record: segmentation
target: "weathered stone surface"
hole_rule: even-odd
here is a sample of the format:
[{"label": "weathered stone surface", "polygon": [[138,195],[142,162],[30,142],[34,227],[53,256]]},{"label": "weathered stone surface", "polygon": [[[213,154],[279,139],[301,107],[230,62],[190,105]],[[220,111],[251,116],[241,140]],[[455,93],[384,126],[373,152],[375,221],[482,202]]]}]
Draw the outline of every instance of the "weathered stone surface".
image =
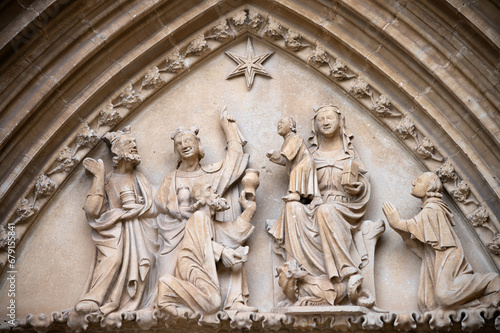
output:
[{"label": "weathered stone surface", "polygon": [[[197,324],[220,329],[249,328],[253,330],[329,328],[340,329],[443,329],[453,325],[453,330],[493,328],[497,309],[475,311],[465,307],[421,313],[417,307],[420,262],[391,228],[382,234],[374,250],[374,275],[362,283],[376,293],[376,305],[370,310],[344,312],[323,308],[271,313],[284,298],[274,269],[283,265],[266,231],[266,220],[278,220],[290,182],[286,169],[269,162],[265,153],[281,144],[274,125],[283,117],[295,117],[298,137],[308,138],[313,110],[326,103],[338,106],[355,138],[354,145],[370,176],[371,195],[363,219],[383,220],[382,203],[389,200],[408,217],[418,214],[418,202],[407,193],[412,181],[424,171],[436,172],[444,183],[443,198],[455,217],[454,229],[474,272],[498,272],[500,261],[498,246],[500,199],[500,123],[496,114],[500,104],[498,63],[500,13],[491,1],[472,2],[342,1],[330,4],[322,1],[184,1],[75,2],[57,1],[6,1],[1,10],[0,73],[0,228],[0,306],[5,309],[10,301],[8,271],[16,270],[16,317],[23,329],[60,329],[151,328],[194,329]],[[187,322],[163,312],[127,313],[123,315],[79,317],[70,311],[81,298],[95,250],[85,213],[81,210],[91,183],[84,171],[83,160],[103,158],[106,170],[112,170],[111,156],[101,141],[106,134],[131,125],[143,160],[138,168],[157,189],[178,163],[170,136],[178,126],[197,126],[206,153],[202,165],[222,160],[228,142],[219,126],[219,112],[224,106],[235,117],[246,140],[245,153],[250,154],[249,167],[260,171],[261,186],[254,194],[257,206],[252,222],[256,229],[246,244],[250,248],[245,266],[249,293],[248,305],[259,309],[259,313],[221,311],[206,319],[186,312]],[[271,77],[262,75],[225,79],[237,65],[223,53],[246,55],[250,39],[256,55],[275,52],[260,64]],[[9,249],[15,250],[16,264],[9,268]]]}]

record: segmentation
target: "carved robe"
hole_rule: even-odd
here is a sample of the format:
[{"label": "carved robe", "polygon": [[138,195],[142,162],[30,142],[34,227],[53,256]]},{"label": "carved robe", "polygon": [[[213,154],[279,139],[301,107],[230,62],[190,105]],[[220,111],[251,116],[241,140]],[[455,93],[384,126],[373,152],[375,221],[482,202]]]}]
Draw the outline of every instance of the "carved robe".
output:
[{"label": "carved robe", "polygon": [[297,192],[302,197],[311,199],[316,196],[319,196],[318,181],[314,161],[303,139],[298,135],[294,133],[291,133],[285,137],[280,153],[288,160],[287,166],[290,176],[288,192]]},{"label": "carved robe", "polygon": [[[158,224],[161,244],[159,258],[160,276],[173,275],[176,265],[179,247],[184,237],[185,228],[187,219],[181,216],[177,194],[180,187],[185,186],[192,190],[194,184],[201,182],[210,184],[217,194],[226,199],[231,209],[217,213],[216,219],[220,221],[233,221],[242,213],[238,202],[239,194],[237,183],[244,172],[248,163],[249,155],[229,150],[223,161],[209,166],[201,166],[200,170],[192,172],[183,172],[176,170],[169,174],[161,185],[156,198],[156,204],[162,214],[158,218]],[[225,276],[230,280],[225,300],[225,308],[229,307],[238,299],[246,299],[249,295],[242,264],[237,264],[230,271],[220,267],[219,274]]]},{"label": "carved robe", "polygon": [[419,307],[422,312],[433,310],[437,308],[445,309],[456,308],[463,305],[468,306],[481,305],[486,307],[491,306],[497,306],[500,302],[500,277],[494,273],[474,273],[464,255],[462,246],[452,227],[454,223],[452,215],[446,204],[440,198],[431,197],[423,204],[421,212],[412,219],[405,221],[407,230],[413,241],[417,243],[419,253],[422,259],[422,264],[419,289]]},{"label": "carved robe", "polygon": [[[112,173],[105,185],[106,201],[104,211],[98,219],[89,218],[89,223],[92,228],[92,237],[96,246],[96,258],[91,270],[91,275],[84,292],[81,301],[93,301],[98,304],[102,313],[106,315],[116,311],[133,311],[143,309],[153,309],[157,292],[157,282],[156,256],[158,252],[158,237],[154,201],[154,190],[147,179],[140,173],[134,170],[131,183],[127,183],[122,175]],[[137,218],[123,220],[122,216],[128,212],[121,207],[120,192],[126,186],[133,190],[137,198],[141,197],[144,205]]]},{"label": "carved robe", "polygon": [[185,228],[183,240],[180,245],[174,275],[166,274],[160,278],[158,303],[161,308],[171,306],[184,307],[196,312],[207,314],[213,314],[220,310],[222,303],[221,290],[216,266],[216,262],[220,259],[224,246],[237,247],[243,244],[253,232],[254,228],[250,223],[239,217],[233,222],[223,222],[213,221],[207,214],[197,211],[188,220]]},{"label": "carved robe", "polygon": [[[365,183],[364,191],[356,196],[351,196],[345,192],[341,184],[342,171],[346,162],[353,157],[342,150],[325,154],[317,149],[313,154],[317,172],[320,192],[324,203],[312,210],[306,205],[296,202],[287,202],[277,222],[269,231],[285,250],[287,254],[286,260],[295,259],[312,275],[317,276],[326,274],[329,278],[338,281],[343,281],[346,277],[358,273],[368,259],[364,240],[359,229],[370,195],[370,185],[366,177],[361,174],[367,172],[361,169],[359,181]],[[360,161],[355,161],[361,165]]]}]

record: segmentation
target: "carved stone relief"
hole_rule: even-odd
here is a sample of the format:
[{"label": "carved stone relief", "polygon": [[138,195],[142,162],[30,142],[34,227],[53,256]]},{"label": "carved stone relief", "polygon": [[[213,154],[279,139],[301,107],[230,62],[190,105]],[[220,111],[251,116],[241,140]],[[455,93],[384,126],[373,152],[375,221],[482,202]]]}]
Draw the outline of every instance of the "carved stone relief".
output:
[{"label": "carved stone relief", "polygon": [[[376,241],[385,228],[382,220],[375,222],[363,220],[364,214],[370,195],[370,185],[366,178],[367,174],[351,143],[352,138],[345,126],[345,119],[336,106],[325,106],[317,109],[313,118],[312,134],[309,140],[311,147],[309,151],[305,143],[295,132],[296,125],[293,118],[283,118],[278,124],[278,133],[283,136],[285,141],[280,152],[268,153],[271,162],[287,164],[290,175],[290,182],[287,195],[282,198],[285,202],[281,215],[275,224],[270,227],[269,232],[280,247],[284,249],[284,266],[277,268],[279,284],[287,298],[277,306],[308,306],[350,304],[371,308],[375,305],[373,261]],[[334,312],[341,311],[332,307],[330,311]]]},{"label": "carved stone relief", "polygon": [[390,202],[384,203],[383,210],[390,226],[400,234],[407,244],[422,260],[419,290],[419,307],[421,311],[426,313],[456,309],[479,308],[497,308],[500,303],[500,276],[495,273],[474,273],[463,253],[463,249],[460,241],[452,228],[456,223],[447,205],[442,199],[442,183],[438,176],[433,173],[428,172],[423,174],[413,182],[412,195],[423,200],[422,211],[413,218],[406,220],[402,220],[398,211]]},{"label": "carved stone relief", "polygon": [[[127,328],[187,327],[199,324],[218,328],[278,330],[282,328],[385,329],[405,330],[415,328],[445,329],[458,323],[464,328],[477,328],[497,315],[498,276],[491,273],[486,277],[476,273],[471,280],[488,289],[482,294],[477,290],[462,298],[482,300],[492,294],[492,307],[474,308],[464,303],[436,308],[421,306],[421,312],[398,312],[380,305],[375,268],[386,264],[375,250],[380,237],[384,246],[395,240],[384,235],[385,223],[373,211],[380,208],[380,170],[371,171],[375,160],[363,140],[369,137],[359,126],[355,151],[345,112],[351,116],[363,109],[382,126],[396,134],[422,164],[446,183],[444,187],[473,228],[486,230],[488,235],[479,234],[484,245],[494,256],[499,254],[500,243],[496,216],[492,216],[486,202],[479,200],[475,184],[461,177],[446,149],[441,147],[426,127],[396,100],[389,98],[381,84],[333,52],[331,47],[310,34],[257,8],[247,7],[232,11],[177,45],[157,63],[150,64],[107,98],[50,160],[7,221],[27,226],[18,233],[21,238],[37,216],[44,216],[43,207],[71,177],[82,177],[84,167],[93,181],[84,208],[89,221],[96,254],[83,295],[70,310],[50,314],[31,315],[21,325],[42,331],[64,323],[74,330],[101,327],[108,329]],[[276,54],[268,71],[261,66],[275,51],[255,56],[252,39],[260,50],[275,48],[291,59],[298,60],[344,95],[331,97],[341,108],[326,104],[309,115],[303,100],[296,109],[283,99],[273,104],[265,98],[267,121],[256,126],[253,117],[264,107],[248,97],[258,89],[242,94],[234,81],[226,86],[248,106],[237,111],[238,124],[224,111],[221,117],[222,132],[212,128],[202,140],[218,150],[218,154],[207,153],[208,164],[199,163],[205,154],[197,127],[179,128],[172,136],[175,151],[168,156],[163,174],[141,165],[150,181],[136,169],[140,158],[129,128],[117,131],[119,124],[137,122],[144,110],[160,113],[177,107],[176,113],[187,118],[189,125],[213,124],[213,112],[228,100],[230,109],[240,108],[230,93],[222,93],[218,102],[211,96],[196,109],[189,100],[181,107],[164,103],[153,110],[152,103],[175,83],[194,71],[194,65],[204,59],[212,62],[220,49],[239,64],[227,78],[244,73],[249,91],[252,86],[274,84],[274,80],[254,80],[255,74],[268,75],[280,66]],[[264,231],[264,220],[278,219],[268,230],[277,253],[267,255],[282,256],[281,261],[262,263],[277,270],[260,275],[262,280],[272,281],[262,288],[269,291],[272,282],[279,287],[280,298],[265,299],[266,306],[256,307],[257,263],[267,244],[252,224]],[[164,131],[153,125],[146,136],[143,123],[141,134],[149,159],[156,153],[153,147],[168,146]],[[287,170],[264,163],[261,150],[279,147],[276,134],[271,145],[263,145],[266,136],[255,128],[267,128],[264,134],[271,133],[279,115],[278,133],[284,140],[281,150],[268,153],[271,162],[287,166]],[[113,170],[107,177],[101,155],[106,159],[100,139],[111,145]],[[470,268],[465,258],[459,238],[448,220],[449,231],[466,271]],[[308,108],[330,101],[323,92],[320,99],[306,88]],[[312,134],[306,143],[303,132],[297,131],[312,119]],[[8,235],[6,225],[0,225],[0,248],[5,248]],[[431,296],[443,290],[434,285],[424,292],[435,302],[443,295]],[[386,205],[384,211],[391,226],[397,229],[392,208]],[[256,191],[258,180],[248,181],[260,171],[266,190]],[[239,56],[246,40],[246,57]],[[196,101],[198,86],[194,86],[192,97]],[[270,111],[275,105],[284,106],[283,110]],[[174,117],[176,126],[184,124]],[[444,261],[440,265],[455,268]]]},{"label": "carved stone relief", "polygon": [[275,52],[267,52],[260,55],[256,56],[252,46],[251,39],[249,37],[247,45],[246,57],[241,56],[236,54],[232,52],[226,52],[226,56],[227,55],[239,65],[229,74],[228,73],[227,80],[236,76],[244,75],[246,80],[248,90],[251,89],[253,84],[254,79],[257,74],[270,77],[272,76],[265,70],[263,66],[263,62]]},{"label": "carved stone relief", "polygon": [[[161,72],[177,75],[188,69],[190,64],[185,63],[185,56],[197,57],[202,59],[236,36],[247,31],[255,32],[264,37],[271,37],[270,39],[275,45],[293,53],[299,58],[318,68],[328,66],[330,78],[337,81],[342,78],[338,84],[345,90],[362,101],[366,96],[370,97],[370,109],[378,116],[385,116],[398,117],[402,115],[404,120],[411,122],[410,118],[403,112],[396,109],[386,97],[373,89],[365,79],[355,74],[347,74],[351,71],[343,65],[342,59],[333,57],[336,61],[332,64],[328,53],[324,47],[316,41],[304,37],[306,49],[311,46],[312,50],[304,53],[297,49],[289,48],[284,45],[290,32],[294,35],[293,29],[284,27],[284,23],[254,9],[237,10],[228,15],[235,27],[230,33],[229,30],[233,25],[228,26],[226,20],[221,21],[202,33],[194,36],[192,40],[171,53],[165,60],[166,67],[157,71],[153,68],[146,72],[141,80],[134,83],[130,83],[113,99],[114,103],[109,102],[102,107],[102,112],[106,113],[110,111],[110,103],[114,108],[123,107],[130,110],[134,108],[144,101],[145,97],[138,93],[133,86],[137,86],[140,92],[145,86],[150,88],[150,92],[171,81],[174,77],[163,77]],[[413,123],[412,135],[418,145],[414,148],[417,155],[422,158],[443,161],[444,157],[434,153],[434,143],[426,138],[420,142],[418,138],[418,131]],[[75,155],[80,147],[94,147],[98,140],[97,135],[92,135],[92,129],[86,125],[76,139]],[[100,122],[108,118],[112,122],[108,126],[113,126],[120,121],[120,117],[126,116],[127,112],[120,113],[116,112],[111,117],[104,115],[97,117],[96,131],[100,129]],[[357,78],[356,82],[343,85],[343,81],[349,82],[352,78]],[[218,33],[223,33],[224,38],[213,38]],[[399,133],[401,124],[394,129],[398,135],[404,135]],[[206,39],[212,40],[217,44],[210,44]],[[262,19],[268,16],[267,23]],[[159,64],[156,68],[164,67]],[[12,219],[17,217],[12,214]],[[380,96],[376,99],[374,95]],[[39,204],[44,205],[45,201]]]}]

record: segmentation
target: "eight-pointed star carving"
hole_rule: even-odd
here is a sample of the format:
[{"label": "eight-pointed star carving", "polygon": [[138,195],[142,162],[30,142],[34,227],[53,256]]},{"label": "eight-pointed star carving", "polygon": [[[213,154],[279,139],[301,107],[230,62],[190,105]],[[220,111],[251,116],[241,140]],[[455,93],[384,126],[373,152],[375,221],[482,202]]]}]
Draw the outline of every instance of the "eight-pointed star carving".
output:
[{"label": "eight-pointed star carving", "polygon": [[251,89],[252,87],[255,75],[258,74],[270,77],[272,76],[264,69],[262,63],[275,53],[274,51],[265,53],[257,56],[255,54],[250,38],[248,38],[246,55],[245,57],[231,52],[224,52],[239,65],[227,76],[227,80],[228,79],[244,74],[246,79],[248,89]]}]

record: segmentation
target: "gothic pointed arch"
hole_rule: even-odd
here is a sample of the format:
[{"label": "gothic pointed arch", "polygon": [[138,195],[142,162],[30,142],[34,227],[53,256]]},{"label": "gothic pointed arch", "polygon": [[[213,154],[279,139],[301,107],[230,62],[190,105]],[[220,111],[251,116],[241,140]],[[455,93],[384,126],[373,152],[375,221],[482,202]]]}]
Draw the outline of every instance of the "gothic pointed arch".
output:
[{"label": "gothic pointed arch", "polygon": [[8,269],[7,223],[15,224],[18,247],[37,222],[45,207],[98,144],[105,133],[120,126],[139,114],[147,103],[219,53],[249,38],[282,52],[328,81],[395,137],[426,169],[439,175],[447,192],[488,253],[497,270],[500,266],[500,179],[500,123],[498,117],[500,102],[498,65],[500,43],[498,21],[500,10],[494,2],[466,2],[442,1],[437,3],[404,1],[379,2],[359,1],[212,1],[133,1],[122,3],[111,1],[70,2],[53,0],[3,4],[6,13],[15,13],[14,19],[4,21],[0,53],[2,61],[0,68],[0,163],[2,167],[0,194],[3,237],[0,258],[4,276]]}]

